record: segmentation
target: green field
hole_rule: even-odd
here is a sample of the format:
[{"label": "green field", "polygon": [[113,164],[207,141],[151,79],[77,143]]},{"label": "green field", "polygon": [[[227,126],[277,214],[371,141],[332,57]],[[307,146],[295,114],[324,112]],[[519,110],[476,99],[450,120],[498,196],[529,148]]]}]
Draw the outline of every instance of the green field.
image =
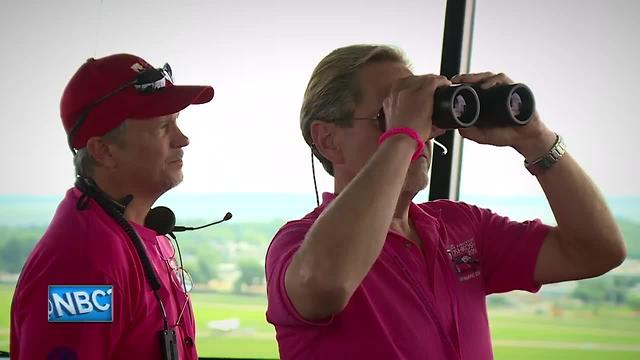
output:
[{"label": "green field", "polygon": [[[595,316],[590,310],[565,310],[562,315],[554,318],[549,315],[541,315],[534,312],[495,309],[490,312],[490,319],[496,359],[577,359],[581,360],[602,359],[612,360],[621,359],[640,359],[640,316],[627,310],[602,308]],[[277,358],[278,354],[272,326],[264,321],[265,307],[264,298],[243,296],[196,293],[193,298],[198,327],[197,347],[201,356],[214,357],[240,357]],[[8,350],[8,338],[9,312],[12,287],[8,285],[0,285],[0,350]],[[225,319],[237,319],[240,325],[238,329],[226,332],[211,329],[207,327],[208,322]]]}]

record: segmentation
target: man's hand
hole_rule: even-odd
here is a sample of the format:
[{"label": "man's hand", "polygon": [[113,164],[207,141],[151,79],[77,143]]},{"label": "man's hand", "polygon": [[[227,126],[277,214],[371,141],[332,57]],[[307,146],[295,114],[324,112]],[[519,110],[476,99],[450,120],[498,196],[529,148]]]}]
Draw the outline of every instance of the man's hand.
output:
[{"label": "man's hand", "polygon": [[383,102],[383,108],[386,115],[387,123],[387,129],[403,127],[408,127],[414,129],[424,140],[441,135],[444,131],[432,125],[432,118],[434,103],[434,93],[437,88],[445,86],[450,86],[451,82],[443,76],[433,75],[424,75],[420,76],[412,76],[400,79],[394,82],[389,96]]},{"label": "man's hand", "polygon": [[[531,161],[546,153],[553,145],[556,139],[555,134],[547,128],[541,120],[537,111],[536,111],[528,125],[522,126],[499,127],[493,128],[482,128],[474,127],[459,129],[459,133],[466,138],[482,144],[488,144],[496,146],[511,146],[524,156],[527,160]],[[489,72],[474,74],[463,74],[457,75],[452,78],[452,83],[470,83],[479,84],[482,89],[488,89],[500,85],[511,84],[514,82],[503,73],[496,74]]]}]

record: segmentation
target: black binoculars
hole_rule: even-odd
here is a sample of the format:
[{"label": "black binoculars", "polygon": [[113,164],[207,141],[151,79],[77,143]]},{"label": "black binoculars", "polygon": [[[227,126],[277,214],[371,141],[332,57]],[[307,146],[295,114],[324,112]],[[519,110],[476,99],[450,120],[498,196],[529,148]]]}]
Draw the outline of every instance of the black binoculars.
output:
[{"label": "black binoculars", "polygon": [[526,85],[519,83],[514,84],[498,85],[488,89],[482,89],[476,84],[458,84],[436,89],[434,96],[433,123],[441,129],[465,128],[473,126],[480,127],[501,127],[526,125],[531,119],[535,111],[535,100],[532,92]]}]

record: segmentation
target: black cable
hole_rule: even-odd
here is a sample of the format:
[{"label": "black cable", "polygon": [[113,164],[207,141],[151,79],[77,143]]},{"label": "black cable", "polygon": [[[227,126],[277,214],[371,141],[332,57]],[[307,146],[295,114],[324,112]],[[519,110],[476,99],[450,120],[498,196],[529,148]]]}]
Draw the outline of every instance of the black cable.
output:
[{"label": "black cable", "polygon": [[[86,190],[87,195],[95,200],[108,215],[114,219],[131,240],[141,261],[150,284],[153,290],[157,290],[160,289],[161,285],[154,271],[143,244],[135,231],[124,217],[120,211],[118,211],[112,201],[105,198],[98,190],[87,184],[83,184],[81,190]],[[81,179],[76,183],[83,183],[85,182]]]},{"label": "black cable", "polygon": [[105,194],[99,189],[92,179],[79,177],[76,182],[76,186],[83,194],[79,200],[77,205],[78,209],[86,208],[87,204],[87,197],[92,198],[120,227],[125,232],[132,242],[144,269],[146,277],[153,291],[155,296],[159,302],[164,324],[165,330],[168,330],[168,322],[166,312],[163,304],[159,296],[158,291],[162,286],[157,277],[141,240],[129,222],[124,217],[123,212],[125,207],[107,198]]},{"label": "black cable", "polygon": [[314,161],[313,148],[311,151],[311,158],[312,174],[314,185],[315,192],[317,205],[318,207],[320,206],[318,189],[316,180],[315,169]]}]

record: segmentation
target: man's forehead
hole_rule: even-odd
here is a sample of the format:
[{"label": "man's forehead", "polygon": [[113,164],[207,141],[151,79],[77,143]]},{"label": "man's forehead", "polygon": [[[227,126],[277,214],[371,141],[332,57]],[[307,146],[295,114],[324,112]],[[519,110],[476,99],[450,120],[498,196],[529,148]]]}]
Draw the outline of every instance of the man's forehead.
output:
[{"label": "man's forehead", "polygon": [[362,91],[364,96],[386,97],[389,93],[394,82],[399,79],[407,77],[412,75],[412,73],[403,63],[387,62],[382,62],[378,63],[371,63],[364,66],[359,73],[359,79]]}]

